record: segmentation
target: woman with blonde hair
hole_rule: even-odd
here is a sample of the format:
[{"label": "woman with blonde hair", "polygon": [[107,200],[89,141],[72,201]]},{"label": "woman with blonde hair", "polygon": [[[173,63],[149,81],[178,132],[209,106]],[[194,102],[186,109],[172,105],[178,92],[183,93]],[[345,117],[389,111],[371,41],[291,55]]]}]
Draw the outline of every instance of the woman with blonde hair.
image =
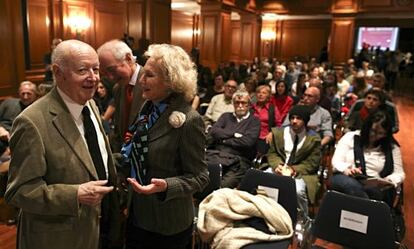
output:
[{"label": "woman with blonde hair", "polygon": [[127,179],[133,189],[126,233],[126,248],[153,248],[184,249],[190,241],[193,230],[193,222],[194,214],[192,198],[193,194],[202,190],[208,184],[208,174],[205,159],[205,139],[203,122],[200,115],[191,108],[191,100],[195,97],[197,76],[195,65],[185,51],[181,47],[165,44],[150,45],[145,55],[149,58],[144,67],[144,73],[139,82],[145,102],[129,132],[130,138],[124,146],[122,151],[131,168],[131,176]]}]

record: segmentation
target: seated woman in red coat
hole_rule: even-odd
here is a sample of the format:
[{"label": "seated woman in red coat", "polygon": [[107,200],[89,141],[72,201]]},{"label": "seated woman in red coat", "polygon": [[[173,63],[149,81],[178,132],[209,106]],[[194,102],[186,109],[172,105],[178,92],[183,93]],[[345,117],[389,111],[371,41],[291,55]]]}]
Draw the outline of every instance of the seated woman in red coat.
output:
[{"label": "seated woman in red coat", "polygon": [[254,115],[260,120],[260,132],[259,137],[257,143],[257,152],[259,155],[263,155],[267,153],[270,144],[272,140],[271,128],[276,126],[276,120],[279,115],[277,114],[277,110],[274,105],[274,104],[270,102],[271,93],[271,89],[269,85],[261,85],[256,88],[256,103],[252,104],[251,110]]},{"label": "seated woman in red coat", "polygon": [[294,102],[292,97],[288,95],[288,90],[286,84],[283,80],[281,80],[276,83],[276,92],[274,96],[272,97],[271,102],[275,105],[277,110],[279,114],[276,120],[276,124],[279,128],[282,125],[286,117]]}]

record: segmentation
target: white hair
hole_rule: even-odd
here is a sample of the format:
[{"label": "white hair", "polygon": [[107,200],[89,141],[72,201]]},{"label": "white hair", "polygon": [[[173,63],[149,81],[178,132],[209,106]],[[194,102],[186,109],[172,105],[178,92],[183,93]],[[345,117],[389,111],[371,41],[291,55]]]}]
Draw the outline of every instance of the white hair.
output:
[{"label": "white hair", "polygon": [[120,40],[116,39],[109,41],[100,46],[97,50],[99,57],[102,53],[107,52],[109,52],[114,56],[116,60],[121,61],[125,60],[127,54],[129,54],[134,61],[135,63],[135,57],[133,56],[131,48],[124,42]]},{"label": "white hair", "polygon": [[166,84],[170,86],[172,91],[182,94],[187,101],[191,101],[194,97],[196,93],[197,89],[197,72],[195,64],[191,60],[189,56],[181,47],[168,44],[154,44],[149,46],[148,50],[145,55],[156,61],[164,72],[167,78]]},{"label": "white hair", "polygon": [[36,92],[37,88],[37,85],[34,83],[30,81],[22,81],[20,84],[19,89],[19,93],[23,87],[26,86],[30,87],[33,92]]},{"label": "white hair", "polygon": [[242,98],[247,97],[250,104],[251,99],[249,94],[246,90],[242,89],[239,89],[241,90],[238,90],[234,93],[232,97],[232,99],[233,103],[235,99],[238,98]]},{"label": "white hair", "polygon": [[[65,40],[58,44],[56,48],[53,50],[51,58],[52,65],[58,65],[60,68],[65,69],[68,65],[68,64],[71,60],[70,56],[75,52],[91,50],[95,52],[95,50],[88,44],[84,42],[77,40]],[[55,81],[55,77],[53,74],[54,79]]]}]

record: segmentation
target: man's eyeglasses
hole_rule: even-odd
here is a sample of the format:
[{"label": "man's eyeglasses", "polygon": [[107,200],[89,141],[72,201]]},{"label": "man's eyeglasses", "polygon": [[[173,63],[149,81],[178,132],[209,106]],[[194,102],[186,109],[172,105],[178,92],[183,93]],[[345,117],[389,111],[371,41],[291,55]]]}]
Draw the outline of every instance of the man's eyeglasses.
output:
[{"label": "man's eyeglasses", "polygon": [[239,105],[245,106],[249,105],[249,102],[245,101],[235,101],[233,102],[235,106],[241,106]]},{"label": "man's eyeglasses", "polygon": [[235,90],[237,89],[237,86],[225,85],[225,87],[230,89]]}]

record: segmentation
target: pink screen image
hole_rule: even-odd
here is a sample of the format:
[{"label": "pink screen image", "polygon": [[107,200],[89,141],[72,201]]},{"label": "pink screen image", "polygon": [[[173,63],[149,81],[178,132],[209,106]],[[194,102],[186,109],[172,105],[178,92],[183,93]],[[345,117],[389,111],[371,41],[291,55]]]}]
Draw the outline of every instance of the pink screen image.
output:
[{"label": "pink screen image", "polygon": [[367,44],[371,47],[372,46],[376,47],[380,46],[383,51],[387,48],[391,50],[395,50],[397,42],[398,36],[398,28],[392,27],[359,27],[358,37],[357,50],[361,50],[363,43]]}]

